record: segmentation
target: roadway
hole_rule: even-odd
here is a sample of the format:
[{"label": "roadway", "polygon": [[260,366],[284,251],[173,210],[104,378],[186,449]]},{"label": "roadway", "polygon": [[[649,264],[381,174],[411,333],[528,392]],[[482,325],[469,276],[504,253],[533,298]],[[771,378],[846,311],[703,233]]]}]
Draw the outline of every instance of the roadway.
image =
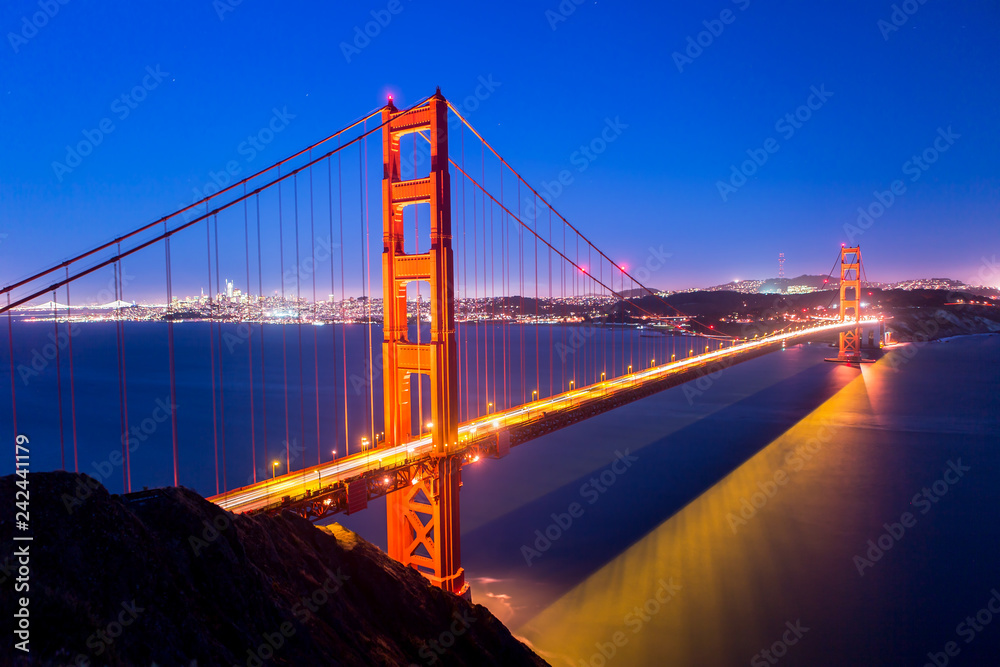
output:
[{"label": "roadway", "polygon": [[[561,411],[570,412],[597,399],[605,399],[630,392],[643,385],[661,381],[673,375],[686,373],[743,356],[754,356],[767,347],[797,339],[856,326],[855,322],[843,323],[838,321],[747,341],[725,348],[666,363],[576,389],[463,423],[459,428],[459,442],[455,446],[454,454],[458,454],[475,442],[503,431]],[[238,513],[255,511],[271,506],[285,497],[299,498],[339,482],[346,483],[377,470],[390,470],[413,465],[430,459],[432,445],[430,435],[401,445],[369,450],[242,487],[207,499],[227,510]],[[875,318],[862,318],[862,323],[876,321]]]}]

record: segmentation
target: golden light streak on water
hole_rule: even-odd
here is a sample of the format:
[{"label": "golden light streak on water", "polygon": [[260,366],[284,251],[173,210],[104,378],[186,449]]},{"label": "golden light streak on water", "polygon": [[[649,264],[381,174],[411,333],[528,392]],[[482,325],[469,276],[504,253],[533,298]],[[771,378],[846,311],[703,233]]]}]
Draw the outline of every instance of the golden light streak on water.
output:
[{"label": "golden light streak on water", "polygon": [[[867,454],[863,426],[876,421],[866,388],[869,381],[878,385],[884,373],[881,362],[862,371],[844,366],[836,373],[856,375],[840,391],[726,477],[516,631],[553,665],[602,665],[606,659],[599,652],[611,653],[615,632],[622,632],[609,664],[633,665],[696,664],[747,664],[753,656],[733,652],[745,637],[781,636],[782,628],[759,627],[761,621],[782,613],[772,608],[786,606],[789,620],[796,620],[796,597],[809,595],[808,587],[836,585],[836,581],[815,582],[815,572],[826,570],[810,560],[829,558],[845,547],[837,541],[857,519],[848,512],[838,514],[836,497],[849,492]],[[681,586],[672,599],[661,605],[655,597],[664,582]],[[790,565],[779,556],[789,553],[803,556]],[[850,568],[842,567],[845,585],[852,584]],[[768,614],[754,614],[755,609],[771,607]]]}]

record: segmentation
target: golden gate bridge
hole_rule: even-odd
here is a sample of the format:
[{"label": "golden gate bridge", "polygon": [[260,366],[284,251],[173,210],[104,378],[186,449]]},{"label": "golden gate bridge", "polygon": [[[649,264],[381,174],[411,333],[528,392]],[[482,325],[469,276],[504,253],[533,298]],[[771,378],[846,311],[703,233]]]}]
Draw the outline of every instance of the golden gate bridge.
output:
[{"label": "golden gate bridge", "polygon": [[[839,362],[860,362],[861,326],[861,248],[841,248],[840,317],[798,322],[742,339],[726,336],[674,309],[561,215],[439,92],[402,111],[389,102],[315,144],[172,213],[3,288],[7,320],[13,428],[18,433],[19,356],[15,351],[14,319],[35,319],[51,305],[55,351],[55,399],[60,445],[59,468],[79,471],[81,443],[88,438],[78,414],[79,366],[88,360],[73,349],[72,327],[84,321],[109,321],[115,328],[118,395],[105,400],[118,404],[123,492],[134,488],[131,437],[138,421],[129,412],[130,382],[156,383],[168,390],[172,482],[177,486],[201,462],[189,447],[208,446],[209,431],[180,434],[186,423],[206,424],[210,408],[215,494],[208,499],[231,512],[296,512],[312,520],[364,510],[373,498],[386,497],[389,556],[421,572],[436,585],[462,596],[470,592],[461,566],[459,494],[462,466],[507,455],[514,446],[702,375],[815,336],[840,333]],[[158,372],[137,376],[127,347],[141,319],[157,320],[167,329]],[[556,340],[552,322],[591,324],[616,312],[625,320],[674,334],[635,339],[618,326],[590,326],[600,334]],[[207,321],[208,363],[196,368],[177,350],[176,328],[187,320]],[[312,379],[310,417],[315,417],[315,463],[293,460],[291,428],[296,420],[305,439],[307,378]],[[381,268],[371,261],[378,234],[371,212],[377,160],[368,158],[381,139]],[[115,301],[100,315],[73,301],[96,280],[110,285]],[[211,387],[211,402],[181,400],[193,372],[203,373]],[[229,483],[232,458],[248,456],[251,479],[241,487]],[[275,387],[276,355],[266,353],[278,336],[264,324],[280,323],[281,378]],[[130,305],[128,293],[158,293],[162,308]],[[175,297],[203,280],[209,284],[208,296]],[[331,353],[321,360],[320,334],[329,323]],[[246,361],[235,378],[232,352],[245,347]],[[353,400],[348,385],[352,367],[363,369]],[[559,345],[572,352],[571,364],[554,361]],[[284,461],[274,443],[275,426],[283,432]],[[232,439],[237,424],[248,427],[249,438]],[[139,286],[128,278],[132,272],[145,274]]]}]

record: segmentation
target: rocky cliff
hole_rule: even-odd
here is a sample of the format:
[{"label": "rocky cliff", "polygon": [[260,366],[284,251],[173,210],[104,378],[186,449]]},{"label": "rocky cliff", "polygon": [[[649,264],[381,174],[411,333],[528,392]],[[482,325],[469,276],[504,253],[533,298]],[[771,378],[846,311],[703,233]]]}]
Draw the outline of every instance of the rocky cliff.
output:
[{"label": "rocky cliff", "polygon": [[[396,563],[371,544],[339,526],[321,529],[294,515],[247,517],[230,515],[186,488],[170,488],[124,498],[112,495],[86,475],[56,472],[30,474],[30,630],[30,655],[18,652],[8,638],[0,652],[0,663],[23,665],[194,665],[287,666],[370,665],[545,665],[486,609],[430,586],[421,575]],[[0,612],[6,620],[15,614],[18,561],[13,552],[25,543],[12,541],[14,515],[5,510],[0,525]],[[0,478],[0,498],[13,507],[16,477]]]}]

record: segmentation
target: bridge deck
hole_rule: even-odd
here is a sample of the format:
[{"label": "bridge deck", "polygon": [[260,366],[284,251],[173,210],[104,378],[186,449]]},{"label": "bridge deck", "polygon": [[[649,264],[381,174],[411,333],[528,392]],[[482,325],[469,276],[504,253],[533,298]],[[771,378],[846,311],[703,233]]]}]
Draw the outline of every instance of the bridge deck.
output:
[{"label": "bridge deck", "polygon": [[[563,393],[463,423],[459,429],[460,442],[454,447],[453,455],[464,456],[470,463],[484,456],[503,456],[507,448],[697,377],[709,367],[726,367],[771,351],[783,343],[856,326],[854,322],[844,323],[836,322],[750,341],[719,350],[660,365]],[[365,502],[411,483],[432,460],[430,435],[401,445],[370,450],[286,474],[208,498],[222,508],[235,512],[250,512],[292,509],[312,518],[347,510],[347,488],[349,483],[365,480]]]}]

